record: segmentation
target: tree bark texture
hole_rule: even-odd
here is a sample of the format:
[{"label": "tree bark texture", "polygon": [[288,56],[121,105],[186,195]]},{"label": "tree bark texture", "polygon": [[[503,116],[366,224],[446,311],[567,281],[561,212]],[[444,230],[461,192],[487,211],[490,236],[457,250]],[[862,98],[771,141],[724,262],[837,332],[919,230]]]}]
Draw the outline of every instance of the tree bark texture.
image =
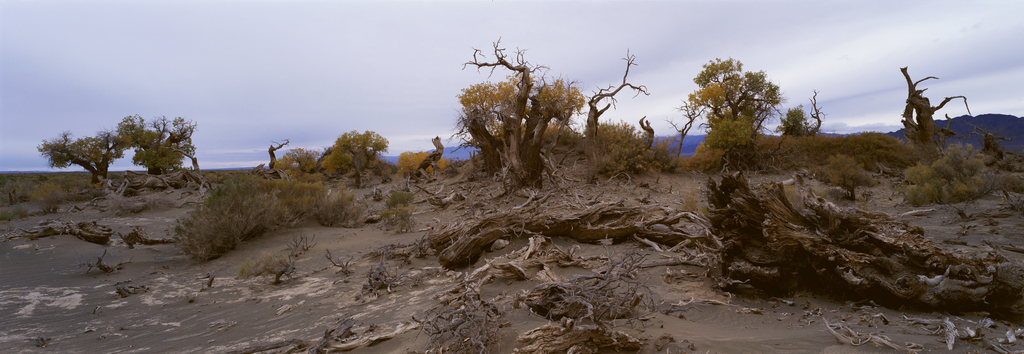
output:
[{"label": "tree bark texture", "polygon": [[771,294],[799,291],[824,291],[832,295],[870,298],[888,305],[909,304],[953,310],[1013,311],[1019,313],[1024,309],[1024,265],[993,254],[982,259],[942,251],[923,236],[923,230],[885,214],[840,208],[826,200],[804,191],[796,205],[787,197],[781,185],[776,185],[762,195],[754,194],[741,174],[725,175],[719,184],[709,180],[709,204],[711,233],[722,238],[721,269],[725,277],[744,282]]}]

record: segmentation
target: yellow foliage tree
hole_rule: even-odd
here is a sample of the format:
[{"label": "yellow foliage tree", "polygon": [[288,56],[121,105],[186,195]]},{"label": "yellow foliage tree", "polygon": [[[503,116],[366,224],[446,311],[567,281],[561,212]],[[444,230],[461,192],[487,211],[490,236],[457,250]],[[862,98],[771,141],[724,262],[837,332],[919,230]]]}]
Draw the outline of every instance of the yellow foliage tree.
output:
[{"label": "yellow foliage tree", "polygon": [[[404,175],[408,175],[414,172],[417,167],[430,153],[422,151],[418,152],[407,151],[400,154],[399,158],[396,164],[399,168],[399,171]],[[442,157],[438,162],[439,167],[442,169],[446,169],[449,164],[448,160]],[[427,173],[433,173],[433,168],[429,166],[426,170]]]}]

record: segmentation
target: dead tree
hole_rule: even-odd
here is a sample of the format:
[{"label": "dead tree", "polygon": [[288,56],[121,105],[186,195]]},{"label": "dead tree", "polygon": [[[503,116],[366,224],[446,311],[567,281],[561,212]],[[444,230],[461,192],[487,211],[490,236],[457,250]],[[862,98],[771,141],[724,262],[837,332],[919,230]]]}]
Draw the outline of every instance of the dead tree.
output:
[{"label": "dead tree", "polygon": [[440,138],[436,136],[432,141],[433,145],[435,146],[435,150],[422,160],[418,166],[414,175],[418,177],[427,178],[426,169],[432,167],[434,173],[438,173],[440,169],[438,162],[442,158],[444,151],[444,147],[441,143]]},{"label": "dead tree", "polygon": [[783,294],[798,291],[824,291],[828,295],[871,299],[890,306],[914,305],[953,311],[1008,311],[1018,313],[1024,312],[1024,264],[1009,260],[995,253],[979,258],[941,250],[923,235],[924,230],[886,214],[841,208],[804,190],[799,200],[791,201],[779,183],[763,194],[755,194],[742,174],[724,175],[720,183],[708,182],[710,232],[722,238],[721,269],[729,284],[742,283],[770,294]]},{"label": "dead tree", "polygon": [[810,115],[815,121],[814,126],[806,126],[806,136],[816,136],[819,132],[823,121],[824,115],[821,111],[820,107],[817,106],[816,97],[819,92],[814,89],[812,98],[810,100],[812,104]]},{"label": "dead tree", "polygon": [[[928,89],[917,89],[918,84],[929,79],[939,79],[936,77],[930,76],[915,82],[909,76],[906,66],[901,71],[906,80],[908,87],[908,96],[902,122],[905,128],[905,136],[912,143],[921,163],[929,165],[940,158],[941,150],[939,143],[940,136],[933,119],[933,115],[950,101],[956,98],[962,98],[967,106],[966,96],[957,96],[947,97],[937,106],[931,106],[928,98],[923,96],[923,92]],[[969,105],[967,109],[970,115]]]},{"label": "dead tree", "polygon": [[[494,62],[482,61],[485,56],[480,49],[474,49],[473,61],[467,62],[463,65],[490,69],[504,68],[514,72],[518,81],[515,94],[503,108],[493,111],[467,107],[459,123],[461,129],[471,135],[483,155],[485,168],[489,174],[501,170],[506,193],[525,187],[541,188],[544,163],[542,156],[543,137],[551,120],[569,120],[572,109],[554,106],[546,106],[541,98],[546,94],[547,85],[542,83],[539,87],[535,87],[534,73],[546,67],[532,65],[524,59],[525,50],[517,50],[514,59],[509,58],[504,49],[499,47],[500,41],[493,43]],[[495,137],[487,128],[486,123],[491,116],[496,116],[500,126],[500,137]]]},{"label": "dead tree", "polygon": [[[630,54],[627,50],[627,57],[623,58],[627,63],[622,82],[618,87],[609,85],[608,87],[599,89],[588,101],[589,110],[587,119],[586,134],[585,153],[587,160],[587,183],[595,183],[598,165],[597,158],[597,153],[598,119],[611,107],[616,103],[615,96],[623,89],[627,87],[635,91],[635,97],[642,93],[645,95],[649,95],[645,86],[642,85],[638,86],[632,84],[627,81],[630,67],[635,65],[635,56]],[[603,108],[598,108],[606,98],[611,102],[605,104]]]},{"label": "dead tree", "polygon": [[640,119],[639,124],[641,128],[644,132],[644,141],[645,151],[649,150],[653,147],[655,140],[655,133],[649,122],[650,121],[646,121],[646,116]]},{"label": "dead tree", "polygon": [[680,135],[677,148],[677,157],[681,156],[681,149],[686,136],[692,127],[695,121],[701,117],[702,117],[706,108],[702,106],[698,107],[684,101],[684,105],[676,109],[684,113],[686,120],[681,126],[674,121],[666,119],[666,122],[670,123],[673,127]]},{"label": "dead tree", "polygon": [[195,157],[193,153],[189,153],[180,149],[176,148],[172,148],[172,150],[181,154],[186,157],[190,158],[192,165],[192,171],[197,173],[201,173],[197,158]]},{"label": "dead tree", "polygon": [[276,151],[289,144],[289,139],[285,139],[284,143],[279,144],[275,147],[276,142],[272,142],[268,150],[270,158],[270,162],[267,167],[271,170],[275,169],[277,159],[276,158],[275,151]]}]

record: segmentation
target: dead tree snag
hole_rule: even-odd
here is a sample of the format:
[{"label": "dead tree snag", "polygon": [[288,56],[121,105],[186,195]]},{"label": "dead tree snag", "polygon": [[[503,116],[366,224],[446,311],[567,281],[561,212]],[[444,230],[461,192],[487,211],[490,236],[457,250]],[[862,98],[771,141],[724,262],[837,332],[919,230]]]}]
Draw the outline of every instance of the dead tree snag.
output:
[{"label": "dead tree snag", "polygon": [[655,133],[649,122],[650,121],[646,121],[646,116],[640,119],[639,124],[641,128],[644,132],[645,150],[649,150],[652,148],[655,141]]},{"label": "dead tree snag", "polygon": [[267,169],[275,169],[277,159],[276,158],[275,151],[280,149],[289,144],[289,139],[285,139],[284,143],[279,144],[275,147],[276,142],[272,142],[268,150],[268,151],[270,157],[270,161]]},{"label": "dead tree snag", "polygon": [[[622,59],[626,61],[626,69],[623,78],[622,83],[617,87],[609,85],[608,87],[600,89],[591,96],[587,103],[589,110],[587,118],[585,152],[587,160],[587,174],[586,179],[587,183],[595,183],[597,171],[598,166],[596,146],[597,142],[599,119],[606,111],[616,103],[615,96],[623,89],[627,87],[635,91],[634,98],[640,94],[649,95],[645,86],[642,85],[638,86],[632,84],[627,81],[630,67],[635,65],[635,56],[630,54],[627,50],[627,57]],[[605,104],[603,108],[598,108],[605,99],[611,101]]]},{"label": "dead tree snag", "polygon": [[[939,159],[942,147],[938,145],[941,137],[933,119],[934,113],[942,108],[951,100],[957,98],[962,98],[967,106],[967,101],[965,96],[946,97],[938,106],[931,106],[928,98],[923,96],[923,92],[928,89],[917,89],[918,84],[929,79],[939,79],[936,77],[930,76],[915,82],[909,76],[906,66],[901,71],[906,80],[908,87],[908,95],[902,121],[905,128],[905,136],[912,143],[921,163],[928,165]],[[968,105],[968,114],[970,114]]]},{"label": "dead tree snag", "polygon": [[422,178],[426,179],[429,177],[426,172],[426,168],[432,168],[433,173],[440,173],[440,167],[438,163],[442,158],[444,151],[444,147],[441,143],[440,138],[436,136],[432,141],[433,145],[435,146],[435,150],[422,160],[418,166],[414,175],[418,179]]},{"label": "dead tree snag", "polygon": [[692,127],[695,121],[704,115],[706,108],[702,106],[694,105],[684,101],[684,105],[676,109],[683,112],[686,121],[680,125],[671,120],[666,120],[666,122],[670,123],[676,131],[680,134],[676,151],[676,155],[677,157],[681,156],[682,146],[686,136]]}]

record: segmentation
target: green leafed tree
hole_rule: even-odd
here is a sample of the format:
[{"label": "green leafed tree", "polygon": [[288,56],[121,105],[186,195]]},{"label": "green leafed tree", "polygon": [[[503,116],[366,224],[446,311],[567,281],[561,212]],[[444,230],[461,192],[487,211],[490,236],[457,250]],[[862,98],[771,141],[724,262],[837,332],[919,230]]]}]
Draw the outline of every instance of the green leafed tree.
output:
[{"label": "green leafed tree", "polygon": [[819,132],[822,122],[823,114],[817,105],[816,98],[818,92],[814,90],[814,96],[810,99],[812,104],[811,111],[807,112],[802,105],[789,109],[786,114],[781,120],[780,125],[775,131],[786,136],[798,137],[807,136],[815,136]]},{"label": "green leafed tree", "polygon": [[388,150],[388,140],[371,130],[360,133],[356,131],[351,131],[340,136],[330,149],[331,151],[323,163],[325,170],[332,173],[354,171],[356,186],[362,186],[362,175],[364,171],[378,163],[382,157],[381,155]]},{"label": "green leafed tree", "polygon": [[56,138],[49,140],[44,140],[42,144],[37,147],[38,151],[46,158],[50,167],[59,168],[66,168],[72,165],[80,166],[92,174],[92,183],[98,183],[107,178],[109,165],[115,160],[123,157],[129,143],[116,132],[107,130],[98,132],[96,136],[73,139],[71,132],[66,131]]},{"label": "green leafed tree", "polygon": [[[694,108],[705,110],[707,136],[704,143],[706,149],[716,149],[726,151],[724,155],[725,159],[741,160],[736,157],[755,150],[755,142],[761,135],[768,120],[779,113],[778,107],[784,100],[779,86],[771,82],[764,71],[752,72],[743,70],[743,64],[739,61],[731,58],[726,60],[716,59],[704,65],[702,70],[694,80],[699,88],[688,96],[688,104]],[[725,161],[741,164],[745,161]]]},{"label": "green leafed tree", "polygon": [[197,127],[195,123],[180,117],[169,119],[165,117],[156,118],[148,122],[138,115],[125,117],[118,125],[117,131],[129,144],[135,151],[132,161],[135,165],[147,167],[149,174],[162,174],[167,171],[181,168],[184,156],[194,156],[195,150],[191,137]]}]

